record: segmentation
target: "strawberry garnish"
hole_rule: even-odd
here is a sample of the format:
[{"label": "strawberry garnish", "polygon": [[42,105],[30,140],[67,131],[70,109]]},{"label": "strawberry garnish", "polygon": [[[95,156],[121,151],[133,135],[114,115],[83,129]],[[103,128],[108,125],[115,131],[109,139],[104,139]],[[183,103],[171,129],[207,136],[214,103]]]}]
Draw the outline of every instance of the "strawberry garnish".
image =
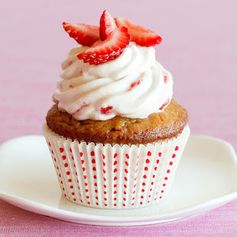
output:
[{"label": "strawberry garnish", "polygon": [[117,28],[114,18],[112,18],[112,17],[107,10],[104,10],[103,14],[101,15],[100,22],[100,36],[101,40],[104,40]]},{"label": "strawberry garnish", "polygon": [[161,43],[162,39],[161,37],[152,31],[135,24],[128,20],[123,18],[116,18],[115,20],[118,27],[127,27],[128,29],[128,31],[131,37],[131,41],[133,41],[137,44],[141,46],[147,46],[147,47],[156,45]]},{"label": "strawberry garnish", "polygon": [[109,106],[105,107],[101,107],[100,110],[101,114],[109,114],[110,112],[113,108],[112,106]]},{"label": "strawberry garnish", "polygon": [[96,26],[89,25],[85,24],[72,24],[65,22],[63,22],[63,26],[65,30],[69,35],[70,37],[74,39],[80,44],[84,46],[90,46],[98,40],[99,40],[99,28]]},{"label": "strawberry garnish", "polygon": [[86,50],[78,54],[77,57],[82,60],[86,63],[92,64],[96,64],[95,65],[104,63],[114,59],[121,55],[124,49],[129,43],[130,38],[128,32],[127,28],[123,27],[119,28],[117,28],[110,34],[106,40],[100,42],[96,42],[93,46]]}]

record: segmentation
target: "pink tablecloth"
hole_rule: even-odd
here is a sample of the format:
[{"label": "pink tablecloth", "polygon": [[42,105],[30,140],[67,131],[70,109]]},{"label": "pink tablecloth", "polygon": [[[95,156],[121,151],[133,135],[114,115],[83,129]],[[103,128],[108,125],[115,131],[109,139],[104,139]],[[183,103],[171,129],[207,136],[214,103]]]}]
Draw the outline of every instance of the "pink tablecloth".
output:
[{"label": "pink tablecloth", "polygon": [[[41,133],[41,127],[45,114],[51,103],[50,98],[60,74],[59,62],[65,57],[68,50],[75,45],[62,30],[60,23],[64,20],[93,23],[97,22],[102,9],[107,8],[115,15],[128,16],[136,22],[149,27],[160,33],[165,40],[157,49],[157,59],[173,73],[175,84],[175,98],[189,109],[192,132],[206,134],[222,138],[233,144],[237,149],[237,108],[236,104],[237,96],[237,26],[236,1],[195,0],[165,1],[99,1],[49,1],[45,0],[37,1],[24,0],[20,1],[9,0],[0,2],[1,28],[0,47],[1,82],[0,87],[0,137],[1,141],[17,136]],[[237,201],[198,217],[178,223],[165,225],[156,225],[144,227],[118,228],[109,228],[79,225],[64,222],[38,215],[22,210],[0,201],[0,236],[97,236],[151,236],[237,236]]]}]

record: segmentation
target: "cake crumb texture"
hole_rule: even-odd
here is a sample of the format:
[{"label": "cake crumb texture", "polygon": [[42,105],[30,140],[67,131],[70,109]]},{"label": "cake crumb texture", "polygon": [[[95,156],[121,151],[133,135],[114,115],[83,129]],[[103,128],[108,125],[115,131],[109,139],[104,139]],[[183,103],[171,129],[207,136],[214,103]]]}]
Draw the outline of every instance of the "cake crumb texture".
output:
[{"label": "cake crumb texture", "polygon": [[46,120],[49,128],[56,133],[67,138],[75,139],[79,141],[116,144],[145,144],[169,139],[180,134],[187,123],[188,119],[188,115],[187,110],[173,100],[161,113],[154,113],[144,119],[134,119],[117,116],[109,120],[102,121],[88,120],[79,121],[73,118],[73,116],[63,111],[59,110],[56,104],[54,104],[47,114]]}]

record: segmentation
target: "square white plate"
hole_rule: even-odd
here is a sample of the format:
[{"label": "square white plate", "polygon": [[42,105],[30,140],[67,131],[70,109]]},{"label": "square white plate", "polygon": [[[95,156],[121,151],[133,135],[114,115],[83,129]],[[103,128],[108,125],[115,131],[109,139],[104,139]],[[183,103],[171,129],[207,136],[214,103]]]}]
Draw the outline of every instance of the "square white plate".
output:
[{"label": "square white plate", "polygon": [[170,193],[161,206],[154,205],[146,208],[129,210],[104,210],[78,206],[66,200],[62,197],[57,181],[50,155],[46,144],[42,136],[25,136],[8,141],[0,146],[0,198],[21,208],[37,213],[76,223],[111,226],[127,226],[169,222],[189,217],[220,206],[232,200],[237,197],[237,165],[235,152],[231,145],[222,140],[205,136],[191,136],[188,143],[178,169],[176,179]]}]

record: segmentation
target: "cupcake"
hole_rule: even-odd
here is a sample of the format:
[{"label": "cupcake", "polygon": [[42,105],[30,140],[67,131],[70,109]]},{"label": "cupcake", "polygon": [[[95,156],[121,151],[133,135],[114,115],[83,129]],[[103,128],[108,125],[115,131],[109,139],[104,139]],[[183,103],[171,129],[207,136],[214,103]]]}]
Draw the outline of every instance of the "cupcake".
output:
[{"label": "cupcake", "polygon": [[126,19],[120,18],[112,18],[105,9],[100,19],[100,27],[83,24],[72,24],[64,22],[63,27],[70,37],[77,41],[79,46],[71,50],[67,58],[62,64],[63,73],[53,96],[54,104],[47,113],[44,134],[52,157],[62,194],[69,200],[79,205],[100,208],[120,209],[144,207],[155,203],[159,203],[167,193],[173,181],[175,173],[190,132],[187,122],[189,117],[187,111],[172,98],[173,92],[173,82],[172,75],[156,60],[154,46],[161,43],[161,37],[152,31],[137,25]]}]

